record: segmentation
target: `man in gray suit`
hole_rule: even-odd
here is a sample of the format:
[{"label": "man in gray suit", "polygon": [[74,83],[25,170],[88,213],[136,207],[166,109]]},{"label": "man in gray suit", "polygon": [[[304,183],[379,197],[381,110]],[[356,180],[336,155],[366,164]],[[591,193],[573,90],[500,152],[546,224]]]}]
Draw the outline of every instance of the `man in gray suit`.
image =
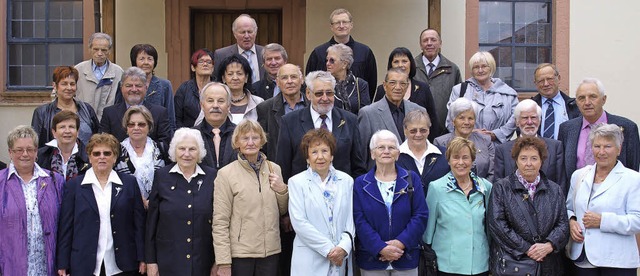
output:
[{"label": "man in gray suit", "polygon": [[[564,182],[563,163],[564,154],[561,142],[554,139],[540,137],[545,143],[547,147],[548,153],[547,159],[543,160],[541,170],[548,179],[560,185],[565,193],[568,191],[568,185]],[[515,108],[516,125],[518,128],[521,136],[529,136],[536,137],[540,126],[542,113],[541,107],[534,101],[529,98],[520,102]],[[495,150],[494,171],[494,178],[498,179],[506,177],[515,172],[516,168],[515,160],[512,158],[511,151],[516,140],[511,140],[497,146]]]},{"label": "man in gray suit", "polygon": [[217,67],[224,59],[234,54],[240,54],[248,60],[253,72],[252,75],[252,79],[254,83],[260,80],[261,77],[265,75],[265,70],[263,67],[263,59],[262,54],[264,46],[256,45],[255,41],[258,29],[256,21],[252,17],[247,14],[242,14],[236,18],[232,24],[232,30],[237,43],[223,48],[217,49],[214,53],[214,58],[215,72],[213,73],[214,77],[221,68]]},{"label": "man in gray suit", "polygon": [[[387,71],[383,87],[385,91],[385,97],[382,99],[368,106],[363,107],[359,112],[358,119],[361,140],[364,145],[368,145],[373,134],[378,130],[385,129],[394,132],[401,144],[405,139],[403,122],[405,115],[411,111],[418,109],[423,111],[427,111],[423,107],[404,99],[407,87],[410,84],[408,75],[402,69],[396,68],[392,68]],[[368,157],[368,167],[371,168],[374,162]],[[369,156],[368,147],[366,156]]]}]

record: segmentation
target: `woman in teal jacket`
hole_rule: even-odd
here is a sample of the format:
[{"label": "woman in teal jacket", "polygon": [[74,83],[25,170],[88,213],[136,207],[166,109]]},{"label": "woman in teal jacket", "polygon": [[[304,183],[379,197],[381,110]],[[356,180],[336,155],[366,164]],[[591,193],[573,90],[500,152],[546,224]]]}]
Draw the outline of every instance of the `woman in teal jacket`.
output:
[{"label": "woman in teal jacket", "polygon": [[475,159],[476,151],[475,147],[471,141],[461,137],[456,137],[449,144],[445,155],[452,171],[443,177],[430,183],[426,199],[430,212],[426,231],[423,236],[424,242],[431,245],[437,256],[439,275],[488,275],[489,267],[489,246],[485,223],[486,204],[493,184],[483,178],[478,177],[470,170]]}]

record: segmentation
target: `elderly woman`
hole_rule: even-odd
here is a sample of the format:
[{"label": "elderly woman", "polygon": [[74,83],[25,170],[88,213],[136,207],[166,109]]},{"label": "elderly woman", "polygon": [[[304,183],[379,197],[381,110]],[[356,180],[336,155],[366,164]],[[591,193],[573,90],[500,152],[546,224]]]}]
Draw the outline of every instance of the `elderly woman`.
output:
[{"label": "elderly woman", "polygon": [[[537,262],[538,274],[551,276],[564,274],[561,255],[569,238],[569,231],[563,191],[559,185],[545,177],[540,171],[543,162],[547,157],[547,150],[545,142],[540,138],[529,136],[524,136],[517,139],[512,150],[512,157],[516,163],[517,170],[510,175],[495,182],[489,202],[489,209],[487,217],[489,231],[493,241],[491,259],[493,275],[503,275],[502,271],[509,270],[500,259],[506,254],[510,254],[510,259],[525,260],[530,259]],[[530,225],[529,221],[535,221],[534,225]]]},{"label": "elderly woman", "polygon": [[89,167],[89,160],[83,143],[78,140],[78,128],[80,120],[79,116],[75,112],[64,110],[53,116],[51,133],[53,133],[54,139],[45,144],[46,145],[38,149],[37,158],[37,162],[40,167],[56,172],[64,176],[67,181],[79,174],[83,174]]},{"label": "elderly woman", "polygon": [[40,106],[34,110],[32,118],[31,125],[38,135],[39,139],[38,147],[43,147],[48,142],[54,139],[52,132],[52,119],[54,115],[63,110],[71,111],[75,113],[79,116],[80,120],[78,127],[78,137],[85,145],[93,133],[97,133],[99,128],[99,121],[93,108],[88,103],[74,99],[76,93],[77,83],[79,75],[78,71],[72,66],[59,66],[54,69],[53,76],[53,81],[54,93],[56,97],[54,101]]},{"label": "elderly woman", "polygon": [[347,273],[346,268],[352,269],[352,265],[345,264],[351,259],[345,260],[351,250],[355,234],[352,203],[353,179],[345,173],[337,170],[331,165],[336,147],[336,141],[330,132],[324,129],[312,129],[304,135],[300,146],[309,166],[307,170],[296,175],[289,179],[290,196],[289,211],[291,223],[296,231],[291,267],[291,275],[310,275],[327,276],[352,275],[352,271]]},{"label": "elderly woman", "polygon": [[59,275],[135,275],[146,272],[144,260],[144,234],[145,214],[139,188],[134,177],[126,174],[116,173],[113,169],[120,147],[117,139],[111,134],[102,133],[93,135],[87,145],[87,150],[92,167],[86,173],[75,178],[65,184],[58,228],[57,266]]},{"label": "elderly woman", "polygon": [[445,154],[451,170],[447,175],[430,183],[426,200],[430,213],[428,220],[428,225],[423,237],[424,242],[431,245],[437,256],[439,275],[489,275],[489,240],[486,231],[485,212],[492,186],[490,182],[483,178],[479,177],[471,171],[472,165],[476,157],[476,150],[472,141],[461,137],[456,137],[450,143]]},{"label": "elderly woman", "polygon": [[0,171],[0,221],[0,275],[57,275],[54,261],[56,250],[56,237],[59,207],[61,203],[64,178],[60,175],[42,168],[35,163],[38,137],[35,131],[30,126],[20,125],[8,133],[7,141],[11,162],[7,168]]},{"label": "elderly woman", "polygon": [[351,66],[354,60],[353,55],[353,50],[349,47],[343,44],[335,44],[327,48],[326,66],[327,71],[331,73],[336,80],[335,93],[335,100],[336,107],[345,109],[357,115],[361,108],[371,103],[369,92],[369,84],[363,79],[354,76],[351,70]]},{"label": "elderly woman", "polygon": [[246,118],[238,124],[232,135],[232,146],[239,152],[237,160],[220,169],[215,180],[213,224],[213,235],[216,265],[219,265],[218,275],[226,276],[230,275],[263,276],[277,275],[279,255],[281,251],[279,228],[279,217],[287,212],[288,194],[288,187],[282,180],[280,167],[276,164],[267,160],[265,155],[259,151],[266,142],[266,136],[258,122]]},{"label": "elderly woman", "polygon": [[406,140],[399,146],[400,154],[398,160],[398,164],[402,167],[417,173],[420,177],[423,188],[426,196],[429,183],[440,178],[449,172],[450,169],[444,154],[446,149],[441,146],[437,146],[431,143],[427,138],[430,133],[431,121],[427,112],[420,110],[415,110],[406,114],[403,123]]},{"label": "elderly woman", "polygon": [[182,83],[176,91],[174,98],[176,124],[176,128],[187,127],[193,127],[201,111],[200,104],[200,92],[205,85],[212,81],[214,68],[213,61],[213,53],[206,49],[199,49],[193,53],[190,60],[192,75],[192,79]]},{"label": "elderly woman", "polygon": [[125,112],[122,123],[123,128],[127,130],[128,137],[121,142],[121,148],[116,165],[114,169],[118,172],[132,175],[136,177],[140,190],[145,208],[148,208],[148,199],[154,179],[154,171],[165,166],[166,155],[166,151],[163,144],[159,144],[152,140],[148,135],[150,131],[154,126],[154,122],[151,113],[146,107],[140,105],[131,107]]},{"label": "elderly woman", "polygon": [[170,144],[169,153],[170,160],[177,163],[157,170],[149,199],[149,206],[147,217],[145,244],[145,258],[148,264],[147,275],[152,276],[163,275],[215,275],[213,241],[211,234],[211,229],[213,209],[213,183],[216,176],[216,170],[210,167],[198,165],[207,153],[204,146],[204,142],[198,130],[186,128],[182,128],[177,130]]},{"label": "elderly woman", "polygon": [[474,127],[477,113],[477,105],[466,98],[458,98],[449,106],[448,117],[453,118],[453,132],[438,137],[434,140],[434,144],[441,146],[448,147],[449,142],[456,137],[461,137],[472,141],[477,151],[474,155],[477,155],[472,166],[472,171],[478,176],[492,180],[494,171],[493,166],[495,152],[495,148],[489,135],[486,135],[482,132],[474,131]]},{"label": "elderly woman", "polygon": [[[475,124],[476,131],[491,136],[491,140],[497,143],[503,143],[509,139],[516,129],[514,113],[515,106],[518,104],[518,96],[516,91],[501,80],[492,76],[496,70],[496,65],[494,57],[488,52],[477,52],[471,58],[468,65],[472,76],[464,82],[453,87],[447,107],[450,106],[456,99],[464,97],[475,102],[478,106],[477,117]],[[446,121],[446,126],[450,133],[454,131],[453,118],[449,112]]]},{"label": "elderly woman", "polygon": [[[257,113],[256,108],[258,104],[265,101],[261,98],[250,93],[252,81],[252,69],[246,58],[238,54],[235,54],[224,59],[220,65],[221,70],[217,71],[217,78],[229,87],[231,91],[231,104],[229,114],[233,123],[237,124],[243,119],[248,119],[257,120]],[[197,125],[205,115],[201,114],[196,121]]]},{"label": "elderly woman", "polygon": [[571,178],[571,184],[566,203],[567,212],[569,218],[571,243],[568,252],[569,258],[574,261],[578,275],[635,275],[640,263],[635,235],[640,232],[640,174],[623,166],[617,159],[621,152],[623,137],[621,128],[611,123],[593,126],[588,138],[596,161],[595,165],[588,165],[574,172]]},{"label": "elderly woman", "polygon": [[369,145],[371,153],[371,158],[375,161],[375,165],[368,173],[357,178],[354,184],[353,209],[357,236],[356,261],[361,270],[363,276],[374,275],[418,275],[418,269],[420,237],[425,230],[428,213],[420,177],[414,172],[406,170],[396,164],[399,154],[397,137],[391,132],[387,130],[378,130],[372,137]]},{"label": "elderly woman", "polygon": [[[433,96],[428,84],[414,79],[416,72],[416,66],[414,58],[409,49],[402,47],[398,47],[391,52],[389,56],[387,69],[395,68],[399,68],[409,76],[410,84],[405,90],[404,99],[411,101],[425,108],[432,122],[438,122]],[[430,141],[443,134],[442,126],[433,123],[429,136]],[[377,87],[372,103],[385,97],[385,92],[382,84]]]}]

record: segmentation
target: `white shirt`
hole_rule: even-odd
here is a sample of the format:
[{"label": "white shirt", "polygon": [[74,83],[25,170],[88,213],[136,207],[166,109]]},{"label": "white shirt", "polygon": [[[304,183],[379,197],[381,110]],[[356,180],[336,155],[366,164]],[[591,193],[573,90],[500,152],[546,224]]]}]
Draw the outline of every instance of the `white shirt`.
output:
[{"label": "white shirt", "polygon": [[[322,123],[322,119],[320,118],[320,114],[313,109],[313,107],[310,108],[312,120],[316,129],[320,128]],[[327,116],[328,117],[324,120],[327,126],[327,130],[332,133],[332,113],[331,111],[326,114]]]},{"label": "white shirt", "polygon": [[433,61],[429,61],[424,55],[422,55],[422,59],[425,66],[426,71],[429,72],[430,68],[431,67],[427,64],[432,63],[434,66],[434,71],[438,66],[441,59],[440,58],[439,53]]},{"label": "white shirt", "polygon": [[205,173],[201,168],[200,166],[196,164],[195,172],[194,174],[190,176],[186,176],[182,171],[177,163],[170,169],[169,173],[178,173],[181,175],[189,182],[195,177],[198,175],[205,175]]},{"label": "white shirt", "polygon": [[[260,76],[259,69],[259,64],[257,56],[257,52],[255,44],[248,50],[252,52],[252,54],[250,58],[250,65],[255,65],[255,68],[251,68],[257,70],[259,71],[252,74],[256,77],[251,81],[254,83],[259,81],[262,76]],[[245,50],[238,45],[236,44],[238,49],[238,53],[242,55],[245,51]]]},{"label": "white shirt", "polygon": [[[63,174],[66,180],[67,175],[67,171],[68,163],[70,159],[64,160],[64,158],[62,155],[62,150],[60,150],[58,146],[57,139],[54,139],[49,142],[45,144],[48,146],[49,146],[57,148],[59,150],[59,154],[62,161],[63,160],[62,164],[62,168]],[[76,142],[73,149],[71,155],[76,154],[78,151],[78,145]]]},{"label": "white shirt", "polygon": [[94,193],[99,212],[100,222],[100,229],[98,239],[98,244],[95,265],[94,275],[100,275],[101,264],[104,262],[105,270],[106,275],[112,275],[124,272],[117,267],[115,256],[110,215],[111,211],[112,185],[116,184],[116,195],[117,197],[120,189],[123,184],[116,172],[112,170],[110,174],[106,185],[103,190],[92,167],[86,173],[81,185],[91,185]]},{"label": "white shirt", "polygon": [[407,141],[403,142],[400,146],[399,149],[401,153],[404,153],[412,157],[419,171],[419,173],[421,176],[426,162],[426,156],[432,153],[440,155],[442,155],[442,152],[437,147],[427,140],[426,139],[427,148],[425,152],[419,158],[413,154],[413,153],[409,148]]}]

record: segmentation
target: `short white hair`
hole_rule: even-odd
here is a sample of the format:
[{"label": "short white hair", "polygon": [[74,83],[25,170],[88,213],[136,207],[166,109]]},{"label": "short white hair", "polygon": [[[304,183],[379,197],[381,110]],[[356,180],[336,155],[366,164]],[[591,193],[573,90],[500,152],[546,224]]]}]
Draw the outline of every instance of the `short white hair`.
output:
[{"label": "short white hair", "polygon": [[595,78],[585,78],[581,80],[577,87],[579,88],[584,84],[595,84],[597,87],[600,96],[605,96],[605,89],[603,84],[599,79]]},{"label": "short white hair", "polygon": [[377,143],[381,140],[390,140],[394,141],[396,147],[398,148],[400,145],[397,136],[390,131],[385,129],[383,129],[375,132],[372,136],[370,140],[369,147],[372,152],[377,146]]},{"label": "short white hair", "polygon": [[305,78],[305,83],[308,89],[312,92],[314,91],[314,87],[313,83],[316,79],[323,82],[327,82],[331,83],[331,87],[333,90],[336,84],[336,80],[334,76],[330,73],[326,71],[314,71],[309,73],[308,73],[306,77]]},{"label": "short white hair", "polygon": [[448,116],[453,120],[460,114],[467,111],[473,111],[475,117],[477,117],[477,112],[478,114],[476,103],[473,102],[463,97],[461,97],[452,102],[449,107],[448,112]]},{"label": "short white hair", "polygon": [[589,141],[592,145],[596,138],[602,138],[609,139],[613,140],[618,149],[621,149],[624,138],[623,136],[623,132],[620,126],[613,124],[606,124],[597,124],[591,128],[588,138]]},{"label": "short white hair", "polygon": [[516,119],[517,120],[518,120],[522,111],[525,110],[535,109],[538,116],[538,119],[541,119],[542,114],[542,110],[540,106],[534,101],[530,99],[526,99],[521,101],[517,104],[517,105],[514,110],[514,115]]},{"label": "short white hair", "polygon": [[197,162],[200,163],[205,156],[207,152],[204,143],[204,141],[199,130],[184,127],[177,130],[176,131],[170,143],[169,152],[169,157],[171,161],[176,162],[176,148],[178,143],[182,142],[185,138],[190,137],[194,138],[198,147],[199,153]]}]

